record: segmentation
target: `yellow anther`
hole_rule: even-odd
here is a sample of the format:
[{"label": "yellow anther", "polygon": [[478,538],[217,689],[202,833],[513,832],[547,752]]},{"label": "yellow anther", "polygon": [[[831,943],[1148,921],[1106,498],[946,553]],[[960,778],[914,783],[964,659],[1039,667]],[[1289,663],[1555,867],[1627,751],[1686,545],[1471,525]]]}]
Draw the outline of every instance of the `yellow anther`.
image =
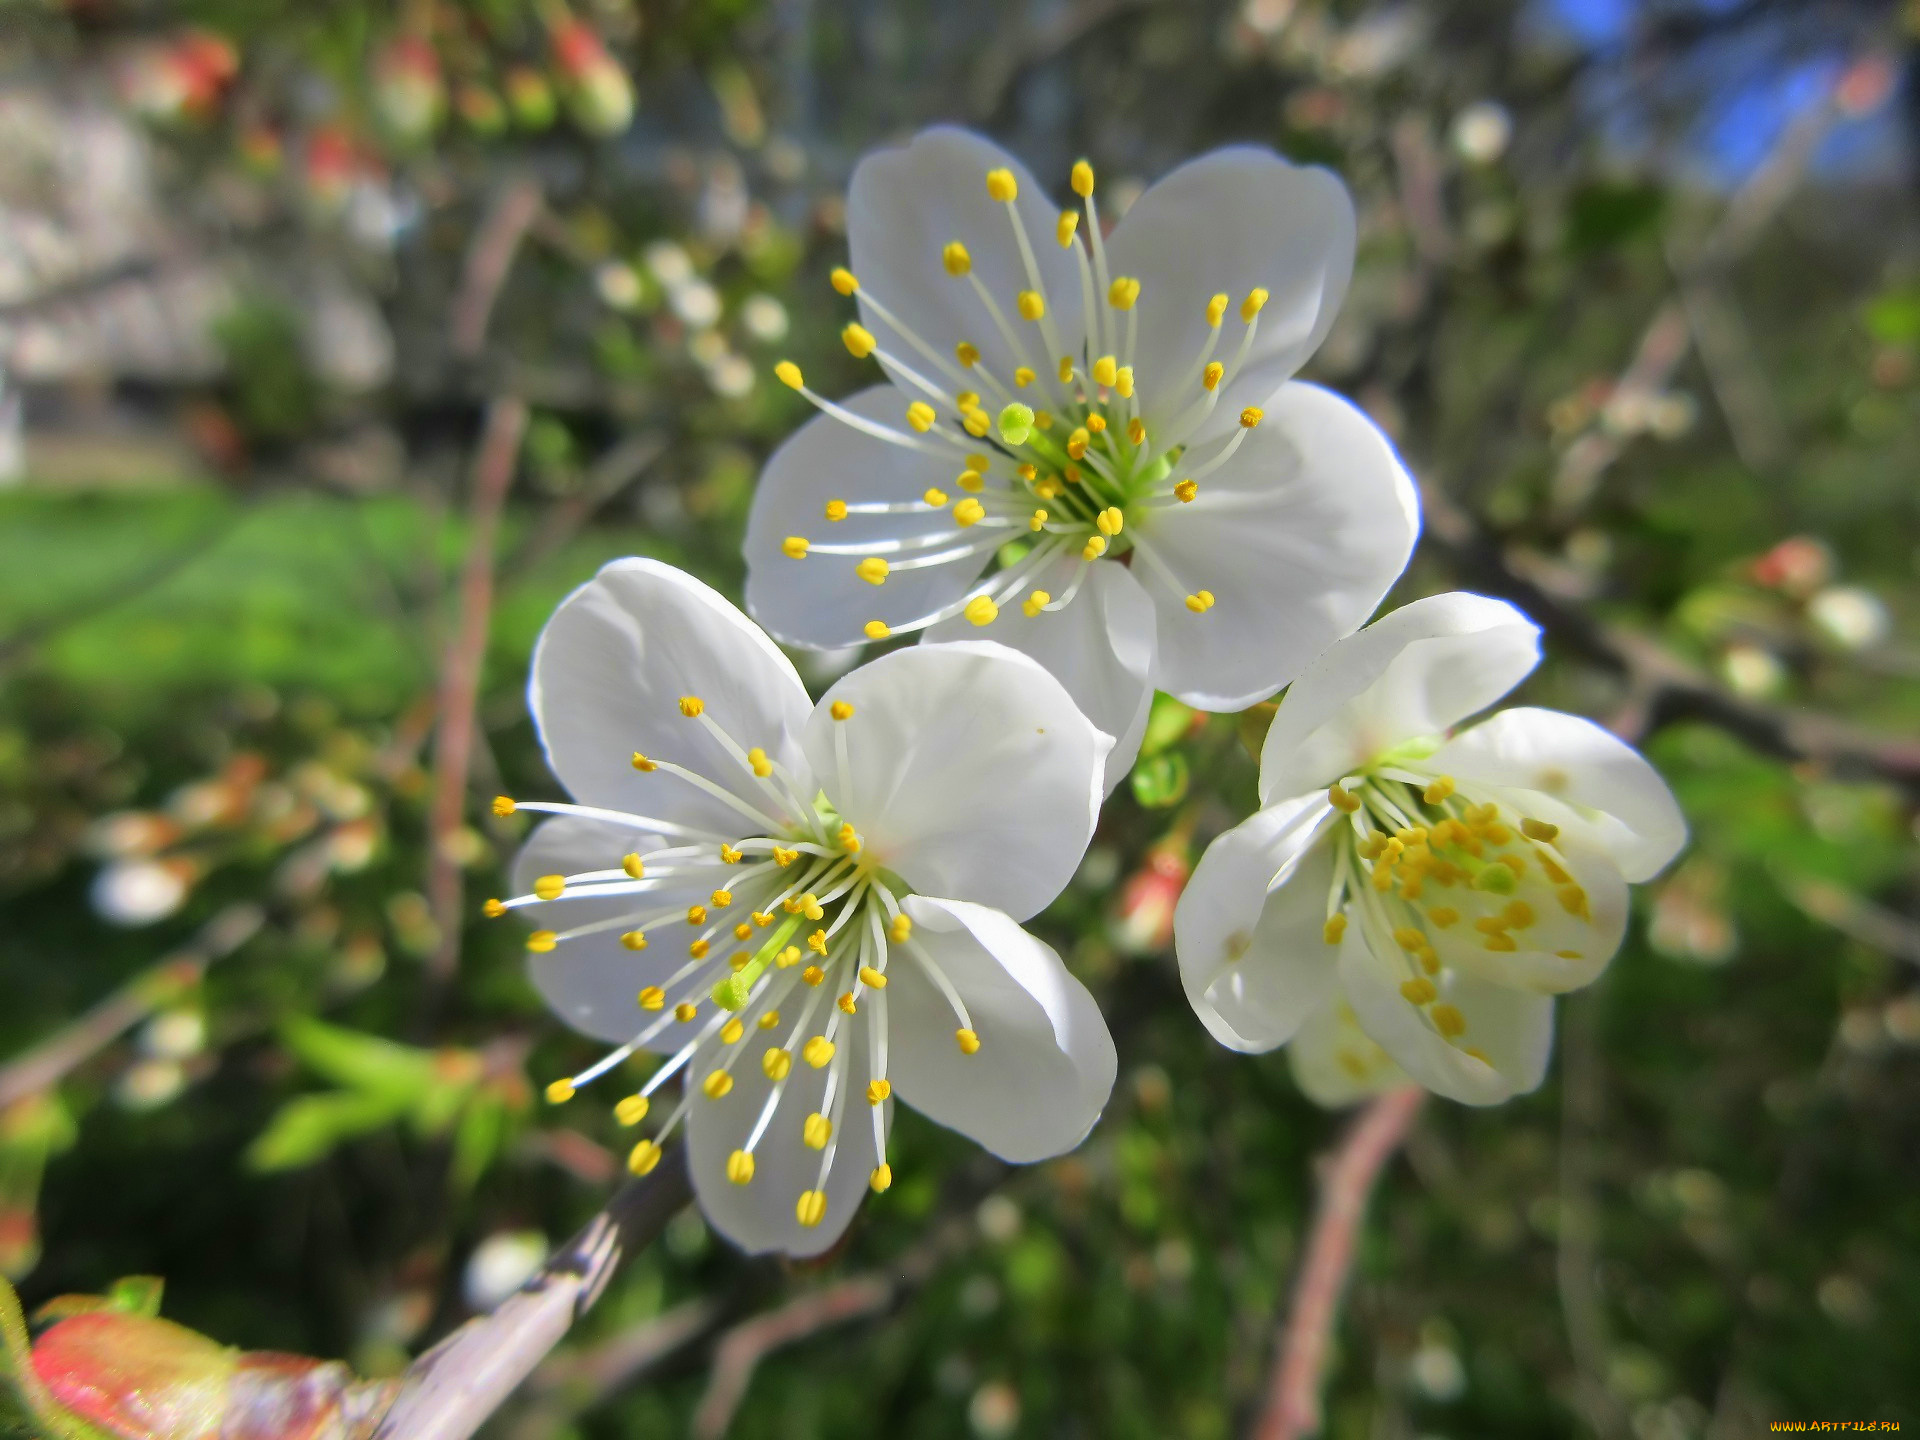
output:
[{"label": "yellow anther", "polygon": [[850,854],[859,852],[862,848],[862,841],[854,826],[849,822],[843,822],[837,833],[837,841],[842,850]]},{"label": "yellow anther", "polygon": [[1402,982],[1399,989],[1404,998],[1416,1006],[1422,1006],[1432,1002],[1438,995],[1437,987],[1428,979],[1416,977]]},{"label": "yellow anther", "polygon": [[1508,927],[1517,930],[1528,928],[1534,924],[1537,917],[1533,907],[1523,900],[1513,900],[1507,905],[1503,917]]},{"label": "yellow anther", "polygon": [[762,1059],[763,1073],[770,1079],[777,1081],[785,1078],[790,1071],[792,1060],[791,1052],[781,1048],[775,1047],[765,1050]]},{"label": "yellow anther", "polygon": [[1051,600],[1051,593],[1041,590],[1035,590],[1029,594],[1022,603],[1023,614],[1028,618],[1035,618]]},{"label": "yellow anther", "polygon": [[820,1190],[808,1190],[801,1193],[796,1203],[796,1218],[801,1226],[807,1228],[817,1227],[824,1218],[827,1202],[826,1194]]},{"label": "yellow anther", "polygon": [[1203,389],[1209,392],[1214,391],[1218,386],[1224,374],[1224,367],[1222,362],[1210,362],[1203,368],[1202,377]]},{"label": "yellow anther", "polygon": [[1120,534],[1124,528],[1125,519],[1123,511],[1117,507],[1108,507],[1097,514],[1095,521],[1097,529],[1104,535],[1111,537]]},{"label": "yellow anther", "polygon": [[750,917],[754,925],[761,928],[765,928],[772,923],[774,916],[770,913],[756,910],[750,913]]},{"label": "yellow anther", "polygon": [[695,1019],[697,1014],[697,1003],[688,1001],[684,1001],[676,1005],[674,1012],[676,1020],[682,1023],[689,1023]]},{"label": "yellow anther", "polygon": [[783,384],[796,391],[802,389],[805,383],[802,371],[794,362],[783,360],[774,367],[775,376]]},{"label": "yellow anther", "polygon": [[1473,923],[1473,928],[1483,934],[1499,934],[1507,928],[1508,923],[1501,915],[1477,917]]},{"label": "yellow anther", "polygon": [[1016,300],[1016,307],[1022,319],[1035,323],[1044,316],[1046,307],[1043,296],[1036,291],[1025,290],[1018,293]]},{"label": "yellow anther", "polygon": [[1080,159],[1073,166],[1070,173],[1070,183],[1074,193],[1084,199],[1092,195],[1095,183],[1094,171],[1089,162]]},{"label": "yellow anther", "polygon": [[548,1103],[555,1105],[563,1104],[573,1099],[577,1091],[571,1079],[555,1079],[545,1088],[545,1097]]},{"label": "yellow anther", "polygon": [[1090,433],[1085,427],[1077,427],[1070,434],[1066,443],[1066,449],[1069,456],[1076,460],[1083,457],[1090,442]]},{"label": "yellow anther", "polygon": [[799,852],[793,849],[775,845],[772,851],[772,856],[777,866],[784,868],[790,865],[798,858]]},{"label": "yellow anther", "polygon": [[698,718],[704,713],[704,704],[701,697],[689,695],[680,697],[678,704],[680,712],[685,718]]},{"label": "yellow anther", "polygon": [[1061,248],[1069,248],[1073,243],[1079,220],[1079,213],[1074,211],[1061,211],[1056,223],[1056,240]]},{"label": "yellow anther", "polygon": [[628,854],[622,858],[621,865],[622,871],[628,878],[637,880],[645,877],[645,865],[643,857],[638,852]]},{"label": "yellow anther", "polygon": [[894,943],[902,943],[910,938],[913,928],[911,918],[903,912],[894,916],[888,926],[888,936]]},{"label": "yellow anther", "polygon": [[862,984],[872,989],[885,989],[887,982],[887,977],[881,972],[870,966],[862,966],[857,973]]},{"label": "yellow anther", "polygon": [[857,1013],[857,1002],[855,997],[850,991],[839,996],[836,1003],[841,1011],[849,1015]]},{"label": "yellow anther", "polygon": [[824,930],[816,929],[807,936],[807,947],[816,953],[824,956],[827,951],[827,937]]},{"label": "yellow anther", "polygon": [[1240,315],[1243,320],[1249,322],[1261,311],[1269,298],[1269,291],[1262,287],[1255,287],[1248,294],[1240,306]]},{"label": "yellow anther", "polygon": [[983,627],[992,623],[998,616],[998,607],[990,597],[985,595],[978,595],[969,601],[962,612],[967,620],[977,627]]},{"label": "yellow anther", "polygon": [[686,918],[689,925],[696,926],[705,923],[708,915],[706,907],[702,905],[696,904],[689,907]]},{"label": "yellow anther", "polygon": [[501,818],[512,815],[517,809],[516,801],[504,795],[499,795],[493,799],[491,807],[494,815]]},{"label": "yellow anther", "polygon": [[723,1044],[731,1045],[738,1042],[744,1034],[744,1025],[737,1017],[729,1020],[718,1034]]},{"label": "yellow anther", "polygon": [[533,883],[533,891],[538,898],[545,901],[557,900],[565,891],[565,877],[557,874],[539,876]]},{"label": "yellow anther", "polygon": [[1512,832],[1505,826],[1497,822],[1492,822],[1484,826],[1481,831],[1481,835],[1487,842],[1496,846],[1504,845],[1510,842],[1512,838]]},{"label": "yellow anther", "polygon": [[949,498],[948,493],[936,487],[929,487],[923,494],[922,499],[924,503],[931,507],[938,508],[944,506]]},{"label": "yellow anther", "polygon": [[1416,957],[1427,974],[1434,975],[1439,973],[1441,966],[1437,953],[1430,947],[1418,952]]},{"label": "yellow anther", "polygon": [[1173,488],[1173,494],[1182,503],[1191,503],[1197,494],[1197,482],[1190,478],[1179,481]]},{"label": "yellow anther", "polygon": [[955,479],[956,486],[970,493],[976,493],[984,489],[984,476],[980,471],[969,469],[962,471]]},{"label": "yellow anther", "polygon": [[984,438],[992,428],[992,419],[984,409],[975,408],[964,411],[962,418],[962,428],[973,438]]},{"label": "yellow anther", "polygon": [[1071,356],[1062,356],[1057,369],[1061,385],[1067,385],[1071,383],[1074,373],[1074,366]]},{"label": "yellow anther", "polygon": [[854,569],[858,577],[876,586],[884,583],[890,572],[890,566],[885,559],[878,557],[869,557],[860,561]]},{"label": "yellow anther", "polygon": [[529,935],[526,941],[526,950],[535,953],[548,953],[556,948],[558,938],[556,932],[549,930],[538,930]]},{"label": "yellow anther", "polygon": [[1018,187],[1016,178],[1010,169],[1002,167],[989,171],[986,177],[986,183],[989,196],[994,200],[1003,203],[1009,203],[1017,199]]},{"label": "yellow anther", "polygon": [[1436,928],[1447,929],[1460,920],[1460,913],[1451,907],[1442,906],[1430,909],[1427,913],[1427,918]]},{"label": "yellow anther", "polygon": [[859,281],[851,271],[844,267],[835,267],[830,274],[830,282],[835,290],[844,297],[851,297],[859,288]]},{"label": "yellow anther", "polygon": [[856,712],[854,707],[851,703],[841,700],[836,700],[829,706],[829,713],[834,721],[845,721],[853,717]]},{"label": "yellow anther", "polygon": [[1035,483],[1034,492],[1037,498],[1050,501],[1058,497],[1062,492],[1061,483],[1056,479],[1050,477]]},{"label": "yellow anther", "polygon": [[641,752],[636,751],[632,753],[630,762],[633,769],[641,773],[652,773],[658,769],[658,763]]},{"label": "yellow anther", "polygon": [[726,889],[715,889],[710,896],[710,903],[716,908],[725,908],[731,904],[733,898],[731,892]]},{"label": "yellow anther", "polygon": [[970,1028],[961,1028],[955,1031],[956,1043],[963,1054],[970,1056],[976,1054],[980,1048],[980,1040],[976,1032]]},{"label": "yellow anther", "polygon": [[803,970],[800,979],[810,987],[816,987],[821,984],[825,977],[825,972],[818,966],[810,965]]},{"label": "yellow anther", "polygon": [[1043,529],[1047,521],[1048,513],[1045,508],[1037,508],[1033,512],[1028,521],[1030,531],[1037,533]]},{"label": "yellow anther", "polygon": [[1134,393],[1134,370],[1132,366],[1122,366],[1117,372],[1115,388],[1118,395],[1123,398],[1131,398]]},{"label": "yellow anther", "polygon": [[729,1156],[726,1165],[727,1178],[736,1185],[746,1185],[753,1179],[755,1171],[755,1157],[744,1150],[736,1149]]},{"label": "yellow anther", "polygon": [[696,959],[704,959],[710,951],[710,942],[704,939],[697,939],[689,944],[688,950],[691,958]]},{"label": "yellow anther", "polygon": [[921,401],[914,401],[908,406],[905,417],[910,427],[920,433],[927,433],[937,421],[937,414],[929,404]]},{"label": "yellow anther", "polygon": [[1556,839],[1559,833],[1559,826],[1532,818],[1523,818],[1520,824],[1521,833],[1531,839],[1543,842],[1550,842]]},{"label": "yellow anther", "polygon": [[870,1082],[866,1089],[866,1095],[870,1104],[879,1105],[889,1098],[891,1094],[891,1086],[888,1080],[881,1078]]},{"label": "yellow anther", "polygon": [[648,986],[638,992],[637,1001],[640,1008],[650,1011],[659,1011],[664,1007],[665,993],[661,986]]},{"label": "yellow anther", "polygon": [[1139,280],[1129,277],[1117,277],[1109,284],[1108,299],[1111,308],[1122,311],[1131,310],[1139,297],[1141,286]]},{"label": "yellow anther", "polygon": [[1415,826],[1398,828],[1394,833],[1394,838],[1400,840],[1402,844],[1409,847],[1421,844],[1425,844],[1428,838],[1428,833],[1425,827]]},{"label": "yellow anther", "polygon": [[1035,378],[1035,372],[1029,367],[1021,366],[1016,368],[1013,377],[1016,388],[1024,388],[1030,385]]},{"label": "yellow anther", "polygon": [[1230,296],[1224,292],[1213,295],[1206,305],[1206,318],[1209,327],[1218,328],[1221,324],[1226,310],[1230,302]]},{"label": "yellow anther", "polygon": [[1432,781],[1423,792],[1423,800],[1430,805],[1440,804],[1456,791],[1456,783],[1452,777],[1443,775]]},{"label": "yellow anther", "polygon": [[805,558],[808,553],[810,543],[807,538],[796,535],[789,535],[783,540],[781,547],[785,555],[796,560]]},{"label": "yellow anther", "polygon": [[483,915],[490,919],[499,918],[506,913],[506,907],[503,902],[496,898],[489,898],[482,906]]},{"label": "yellow anther", "polygon": [[1465,1054],[1493,1069],[1493,1063],[1490,1057],[1482,1050],[1477,1047],[1467,1046],[1461,1047],[1461,1053]]},{"label": "yellow anther", "polygon": [[1587,894],[1579,884],[1569,884],[1559,888],[1556,893],[1562,908],[1568,913],[1578,918],[1591,919]]},{"label": "yellow anther", "polygon": [[889,638],[892,632],[889,626],[884,622],[876,620],[865,623],[864,632],[869,640],[877,641]]},{"label": "yellow anther", "polygon": [[1484,942],[1484,948],[1490,951],[1503,952],[1512,952],[1518,949],[1517,943],[1511,936],[1504,933],[1495,933],[1487,937]]},{"label": "yellow anther", "polygon": [[1443,1003],[1434,1005],[1430,1013],[1436,1028],[1445,1036],[1450,1038],[1463,1034],[1467,1027],[1465,1019],[1461,1012],[1450,1004]]},{"label": "yellow anther", "polygon": [[1262,408],[1257,406],[1247,406],[1240,413],[1239,422],[1242,427],[1249,430],[1258,426],[1264,418],[1264,412]]},{"label": "yellow anther", "polygon": [[1099,535],[1090,536],[1083,547],[1081,554],[1084,561],[1092,561],[1098,559],[1105,553],[1108,543],[1106,537]]},{"label": "yellow anther", "polygon": [[730,1093],[734,1083],[731,1076],[726,1070],[716,1070],[708,1074],[702,1084],[702,1090],[709,1099],[719,1099]]},{"label": "yellow anther", "polygon": [[1146,438],[1146,429],[1144,420],[1136,416],[1128,422],[1127,433],[1129,442],[1137,447],[1143,444]]},{"label": "yellow anther", "polygon": [[825,519],[830,522],[839,522],[844,520],[848,513],[847,503],[841,499],[830,499],[825,503],[824,512]]},{"label": "yellow anther", "polygon": [[650,1100],[646,1096],[632,1095],[623,1098],[616,1104],[614,1112],[617,1122],[624,1127],[630,1127],[640,1122],[650,1111]]},{"label": "yellow anther", "polygon": [[943,247],[942,256],[943,266],[949,275],[957,278],[967,276],[971,270],[971,258],[966,246],[957,240],[948,243]]},{"label": "yellow anther", "polygon": [[803,1140],[808,1147],[817,1150],[824,1149],[832,1134],[832,1125],[827,1116],[816,1111],[807,1117],[803,1125]]},{"label": "yellow anther", "polygon": [[630,951],[640,951],[646,949],[648,942],[644,931],[636,930],[622,933],[619,940],[622,946]]},{"label": "yellow anther", "polygon": [[1340,944],[1348,925],[1347,916],[1342,912],[1328,918],[1323,925],[1323,940],[1330,945]]},{"label": "yellow anther", "polygon": [[851,323],[842,330],[842,340],[851,355],[857,359],[867,358],[877,348],[877,341],[870,331],[857,323]]},{"label": "yellow anther", "polygon": [[757,1023],[759,1029],[768,1030],[776,1028],[780,1023],[781,1019],[780,1012],[776,1009],[770,1009],[761,1015]]},{"label": "yellow anther", "polygon": [[1088,416],[1085,422],[1086,428],[1093,434],[1097,435],[1105,432],[1109,424],[1103,415],[1095,413]]},{"label": "yellow anther", "polygon": [[1394,928],[1393,937],[1396,943],[1407,949],[1415,949],[1423,946],[1427,943],[1424,933],[1417,928],[1408,926]]},{"label": "yellow anther", "polygon": [[972,526],[985,518],[986,512],[981,502],[977,499],[969,496],[956,503],[953,508],[953,515],[957,524],[964,528]]},{"label": "yellow anther", "polygon": [[803,1057],[810,1066],[816,1069],[823,1068],[831,1061],[836,1051],[835,1044],[822,1035],[816,1035],[807,1041],[803,1049]]},{"label": "yellow anther", "polygon": [[1118,369],[1116,359],[1110,355],[1101,357],[1094,362],[1091,371],[1092,377],[1097,384],[1104,387],[1111,387],[1116,384],[1118,377]]},{"label": "yellow anther", "polygon": [[962,341],[955,346],[956,358],[962,367],[971,368],[979,363],[982,354],[977,347],[970,342]]},{"label": "yellow anther", "polygon": [[875,1194],[883,1193],[890,1188],[892,1181],[892,1173],[890,1165],[883,1162],[872,1171],[870,1177],[870,1187]]},{"label": "yellow anther", "polygon": [[644,1176],[651,1172],[658,1164],[662,1155],[662,1148],[655,1141],[643,1139],[635,1145],[628,1156],[627,1167],[631,1173],[637,1176]]}]

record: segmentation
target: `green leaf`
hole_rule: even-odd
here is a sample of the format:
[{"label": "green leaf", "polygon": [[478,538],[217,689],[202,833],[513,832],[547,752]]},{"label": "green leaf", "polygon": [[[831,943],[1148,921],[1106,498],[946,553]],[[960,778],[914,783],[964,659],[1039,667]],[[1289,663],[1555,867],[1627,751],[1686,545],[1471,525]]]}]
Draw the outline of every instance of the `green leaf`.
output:
[{"label": "green leaf", "polygon": [[283,1107],[249,1149],[246,1158],[251,1169],[268,1172],[299,1168],[322,1159],[343,1142],[397,1122],[407,1110],[405,1097],[359,1092],[338,1092],[297,1098]]},{"label": "green leaf", "polygon": [[106,1293],[108,1308],[124,1313],[152,1318],[160,1315],[165,1282],[160,1276],[125,1276],[113,1282]]},{"label": "green leaf", "polygon": [[438,1080],[435,1052],[405,1046],[374,1036],[339,1028],[309,1018],[295,1018],[282,1027],[282,1036],[289,1049],[312,1069],[346,1087],[412,1100]]}]

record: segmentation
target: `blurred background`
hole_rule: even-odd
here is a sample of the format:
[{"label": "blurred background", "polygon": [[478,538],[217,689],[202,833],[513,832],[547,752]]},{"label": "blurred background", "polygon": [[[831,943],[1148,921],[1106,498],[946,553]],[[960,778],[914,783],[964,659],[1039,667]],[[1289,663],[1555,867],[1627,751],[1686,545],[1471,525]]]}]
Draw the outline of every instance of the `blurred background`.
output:
[{"label": "blurred background", "polygon": [[[807,414],[770,370],[789,355],[830,395],[863,383],[838,342],[845,181],[862,151],[948,119],[994,134],[1059,192],[1076,157],[1094,162],[1113,211],[1186,156],[1246,140],[1336,168],[1361,210],[1360,265],[1340,323],[1308,373],[1358,398],[1395,437],[1424,487],[1428,533],[1395,601],[1458,586],[1511,597],[1546,625],[1550,658],[1524,697],[1595,717],[1646,748],[1682,798],[1695,839],[1674,870],[1639,893],[1630,943],[1602,983],[1562,1006],[1557,1063],[1542,1091],[1490,1112],[1432,1103],[1375,1196],[1327,1390],[1330,1436],[1732,1440],[1779,1420],[1920,1419],[1920,237],[1915,208],[1918,8],[1871,0],[9,0],[0,4],[0,1243],[27,1304],[138,1272],[166,1277],[168,1315],[228,1343],[335,1357],[380,1376],[510,1290],[607,1195],[622,1134],[594,1103],[548,1109],[538,1091],[594,1054],[545,1015],[523,977],[519,932],[475,921],[523,830],[485,797],[553,795],[522,701],[529,645],[556,600],[612,556],[659,555],[738,595],[740,535],[759,463]],[[1345,1123],[1302,1099],[1281,1056],[1231,1056],[1192,1021],[1169,955],[1170,906],[1200,845],[1251,807],[1255,772],[1233,716],[1198,717],[1162,697],[1139,768],[1114,799],[1077,882],[1039,924],[1108,1009],[1122,1070],[1107,1116],[1076,1155],[1015,1173],[903,1109],[892,1188],[820,1266],[745,1260],[684,1213],[495,1426],[512,1436],[1221,1437],[1242,1433],[1262,1391],[1323,1153]],[[796,1327],[734,1411],[708,1392],[722,1339],[795,1295],[877,1274],[896,1278],[879,1303]],[[858,657],[796,657],[816,686]]]}]

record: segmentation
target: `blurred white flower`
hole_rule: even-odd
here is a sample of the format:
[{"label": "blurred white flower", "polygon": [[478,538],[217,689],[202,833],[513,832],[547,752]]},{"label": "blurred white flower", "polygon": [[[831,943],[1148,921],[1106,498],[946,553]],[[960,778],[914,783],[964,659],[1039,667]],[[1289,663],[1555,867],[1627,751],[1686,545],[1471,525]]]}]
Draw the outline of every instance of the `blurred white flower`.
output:
[{"label": "blurred white flower", "polygon": [[968,1420],[974,1432],[985,1440],[996,1440],[1012,1434],[1019,1424],[1021,1409],[1018,1393],[1006,1382],[994,1381],[981,1386],[974,1394],[968,1406]]},{"label": "blurred white flower", "polygon": [[1415,1386],[1428,1398],[1440,1403],[1451,1402],[1465,1392],[1466,1374],[1458,1354],[1449,1346],[1430,1341],[1421,1345],[1412,1358],[1409,1367],[1410,1376]]},{"label": "blurred white flower", "polygon": [[207,1029],[204,1015],[199,1009],[173,1009],[154,1016],[141,1030],[137,1043],[143,1053],[153,1059],[180,1061],[198,1055],[205,1047]]},{"label": "blurred white flower", "polygon": [[741,312],[742,324],[749,335],[757,340],[768,343],[778,342],[787,335],[789,327],[788,312],[779,300],[765,293],[757,293],[746,299]]},{"label": "blurred white flower", "polygon": [[664,287],[672,288],[683,284],[692,279],[695,273],[692,261],[686,250],[676,242],[662,239],[651,243],[643,251],[643,259],[656,280]]},{"label": "blurred white flower", "polygon": [[746,358],[734,353],[726,353],[707,369],[709,382],[717,393],[724,397],[738,399],[750,393],[755,385],[754,367]]},{"label": "blurred white flower", "polygon": [[498,1231],[481,1242],[470,1255],[462,1276],[462,1293],[469,1307],[479,1313],[489,1312],[517,1291],[537,1273],[547,1256],[550,1247],[546,1236],[538,1230]]},{"label": "blurred white flower", "polygon": [[1889,616],[1885,606],[1874,594],[1860,587],[1836,586],[1821,590],[1808,604],[1808,615],[1813,624],[1831,641],[1844,649],[1859,650],[1871,647],[1885,638],[1890,627]]},{"label": "blurred white flower", "polygon": [[1787,672],[1779,659],[1769,649],[1747,642],[1737,642],[1728,646],[1721,658],[1720,666],[1723,677],[1731,688],[1741,695],[1751,698],[1765,698],[1778,693],[1786,684]]},{"label": "blurred white flower", "polygon": [[136,1112],[160,1108],[179,1096],[185,1088],[186,1076],[182,1066],[171,1060],[150,1059],[141,1061],[128,1068],[119,1078],[114,1087],[115,1100],[125,1108]]},{"label": "blurred white flower", "polygon": [[189,893],[190,872],[183,864],[133,858],[109,864],[96,877],[89,896],[96,912],[109,923],[126,927],[138,927],[162,920],[177,911]]},{"label": "blurred white flower", "polygon": [[642,289],[640,278],[631,265],[623,261],[611,260],[602,263],[594,270],[594,285],[603,303],[616,310],[629,311],[637,307],[642,297]]},{"label": "blurred white flower", "polygon": [[722,311],[721,299],[717,290],[706,281],[696,278],[668,288],[668,299],[673,312],[686,324],[696,329],[705,329],[717,323]]},{"label": "blurred white flower", "polygon": [[1480,101],[1467,107],[1456,116],[1451,128],[1451,141],[1456,153],[1469,162],[1482,165],[1491,164],[1504,154],[1512,138],[1512,120],[1507,110],[1495,101]]}]

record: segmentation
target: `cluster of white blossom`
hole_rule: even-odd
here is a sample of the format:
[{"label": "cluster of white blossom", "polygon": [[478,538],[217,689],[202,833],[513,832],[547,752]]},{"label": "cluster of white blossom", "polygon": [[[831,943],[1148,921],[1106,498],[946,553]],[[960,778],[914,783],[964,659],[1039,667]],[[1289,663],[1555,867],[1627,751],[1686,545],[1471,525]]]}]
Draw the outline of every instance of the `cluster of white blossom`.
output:
[{"label": "cluster of white blossom", "polygon": [[[883,381],[840,402],[816,394],[790,362],[776,372],[822,411],[773,456],[757,489],[747,541],[749,619],[704,584],[653,560],[618,560],[562,603],[538,642],[529,697],[548,759],[574,803],[496,801],[496,809],[551,813],[517,863],[517,897],[489,905],[533,918],[533,979],[562,1018],[618,1048],[548,1093],[560,1101],[643,1050],[669,1056],[615,1113],[637,1127],[676,1076],[682,1097],[629,1159],[644,1174],[684,1118],[696,1192],[709,1219],[745,1249],[812,1255],[837,1240],[866,1192],[888,1189],[891,1106],[900,1099],[1010,1161],[1036,1161],[1074,1148],[1098,1119],[1117,1073],[1114,1046],[1094,1000],[1051,948],[1022,927],[1065,888],[1091,840],[1103,798],[1133,763],[1156,689],[1204,710],[1236,711],[1286,688],[1261,754],[1260,810],[1211,844],[1178,905],[1175,942],[1187,996],[1208,1030],[1235,1050],[1288,1049],[1303,1089],[1331,1106],[1410,1079],[1464,1103],[1491,1104],[1538,1086],[1550,1051],[1553,996],[1593,981],[1622,943],[1627,884],[1655,874],[1685,839],[1667,788],[1636,753],[1584,719],[1517,708],[1455,733],[1537,664],[1537,630],[1505,603],[1460,593],[1428,597],[1361,628],[1406,566],[1419,528],[1416,492],[1391,444],[1358,408],[1293,376],[1327,334],[1353,271],[1355,214],[1339,180],[1258,149],[1224,149],[1179,168],[1103,231],[1090,166],[1072,168],[1073,207],[1058,211],[1020,164],[974,134],[939,128],[861,163],[848,202],[850,261],[833,282],[859,309],[841,338]],[[816,705],[770,636],[817,650],[918,635],[839,680]]]}]

